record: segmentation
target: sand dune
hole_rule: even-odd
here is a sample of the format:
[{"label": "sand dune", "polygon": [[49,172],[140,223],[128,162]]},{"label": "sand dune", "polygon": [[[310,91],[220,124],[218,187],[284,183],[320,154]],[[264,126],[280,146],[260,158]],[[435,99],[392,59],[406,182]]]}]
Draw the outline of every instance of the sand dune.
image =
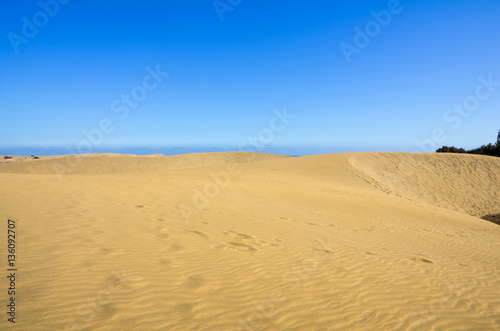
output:
[{"label": "sand dune", "polygon": [[156,154],[141,156],[118,154],[96,154],[98,153],[67,156],[51,156],[41,157],[37,160],[30,159],[24,160],[23,157],[16,157],[14,161],[4,165],[0,168],[0,172],[4,172],[30,174],[55,174],[59,175],[70,174],[84,174],[88,175],[97,174],[140,173],[152,173],[183,169],[204,167],[218,165],[224,165],[228,163],[241,163],[252,162],[285,157],[280,155],[242,152],[233,152],[229,153],[199,153],[171,156],[164,156],[160,154]]},{"label": "sand dune", "polygon": [[477,155],[438,154],[434,155],[425,154],[369,153],[353,155],[350,159],[350,163],[373,179],[377,187],[390,194],[466,213],[475,216],[481,216],[500,211],[500,162],[495,158]]},{"label": "sand dune", "polygon": [[[378,153],[333,154],[291,158],[243,153],[216,153],[173,157],[93,156],[81,158],[77,166],[65,168],[66,158],[0,164],[0,218],[16,220],[18,236],[18,328],[33,330],[62,329],[75,330],[496,330],[500,329],[500,226],[474,216],[499,213],[500,159],[479,156]],[[1,302],[7,302],[6,291],[2,290]],[[2,250],[1,261],[7,261],[6,250]],[[0,327],[7,326],[5,315]]]}]

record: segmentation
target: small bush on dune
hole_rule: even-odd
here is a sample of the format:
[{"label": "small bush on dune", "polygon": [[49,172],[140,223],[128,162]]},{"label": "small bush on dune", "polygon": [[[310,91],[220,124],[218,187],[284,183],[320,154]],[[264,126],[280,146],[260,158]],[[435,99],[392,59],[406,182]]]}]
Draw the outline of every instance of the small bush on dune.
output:
[{"label": "small bush on dune", "polygon": [[449,147],[448,146],[444,146],[442,147],[435,152],[440,153],[467,153],[467,151],[465,149],[461,148],[457,148],[453,146]]}]

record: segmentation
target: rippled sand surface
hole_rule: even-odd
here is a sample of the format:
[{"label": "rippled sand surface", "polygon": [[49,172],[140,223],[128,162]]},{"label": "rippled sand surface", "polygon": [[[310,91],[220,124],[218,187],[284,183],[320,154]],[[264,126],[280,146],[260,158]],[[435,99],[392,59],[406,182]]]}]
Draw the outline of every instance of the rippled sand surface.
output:
[{"label": "rippled sand surface", "polygon": [[[0,165],[0,180],[1,260],[6,265],[7,219],[15,220],[17,239],[17,311],[15,327],[21,330],[494,330],[500,329],[500,226],[479,218],[500,213],[500,159],[473,155],[436,154],[361,153],[291,157],[246,153],[211,153],[168,156],[95,155],[31,159],[18,156]],[[7,328],[7,280],[0,296],[4,310],[0,328]]]}]

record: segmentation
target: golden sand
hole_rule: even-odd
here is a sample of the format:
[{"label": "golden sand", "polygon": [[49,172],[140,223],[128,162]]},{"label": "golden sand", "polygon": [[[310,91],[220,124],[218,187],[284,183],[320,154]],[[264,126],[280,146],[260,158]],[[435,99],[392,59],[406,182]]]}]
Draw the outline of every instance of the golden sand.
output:
[{"label": "golden sand", "polygon": [[0,197],[2,286],[0,298],[3,309],[0,330],[12,325],[7,320],[7,218],[16,221],[16,328],[22,330],[500,330],[500,226],[478,218],[500,212],[500,159],[484,156],[445,154],[356,153],[293,157],[246,153],[209,153],[166,157],[158,156],[95,155],[30,159],[18,157],[0,165]]}]

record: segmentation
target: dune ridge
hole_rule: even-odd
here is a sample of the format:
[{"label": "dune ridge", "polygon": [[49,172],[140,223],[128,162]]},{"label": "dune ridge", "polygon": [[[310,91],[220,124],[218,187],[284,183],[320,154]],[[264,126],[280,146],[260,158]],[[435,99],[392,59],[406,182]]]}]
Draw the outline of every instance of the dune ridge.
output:
[{"label": "dune ridge", "polygon": [[285,157],[280,155],[244,152],[225,152],[221,153],[197,153],[171,156],[167,156],[156,154],[140,156],[121,154],[86,154],[67,156],[56,156],[42,157],[38,160],[26,160],[31,162],[26,162],[21,158],[17,158],[17,162],[6,163],[0,166],[0,172],[28,174],[84,174],[88,175],[97,174],[108,174],[127,173],[162,172],[174,170],[221,165],[228,163],[241,163],[252,162]]},{"label": "dune ridge", "polygon": [[[146,161],[147,157],[116,157],[120,165],[91,156],[82,161],[80,172],[57,177],[49,173],[50,165],[39,160],[28,164],[41,166],[27,168],[21,164],[0,164],[0,218],[16,219],[20,238],[19,263],[19,326],[30,329],[109,330],[126,328],[132,330],[285,330],[499,330],[500,323],[500,226],[473,216],[470,199],[482,211],[497,212],[500,161],[493,158],[446,155],[379,153],[357,153],[318,155],[292,158],[262,156],[258,162],[240,162],[238,176],[223,177],[227,162],[234,162],[234,153],[211,157],[199,155],[191,164],[180,163],[156,168],[159,160]],[[180,211],[179,206],[193,207],[194,211],[187,219]],[[201,209],[194,206],[201,194],[207,200]],[[2,249],[0,259],[6,260],[6,252]]]}]

